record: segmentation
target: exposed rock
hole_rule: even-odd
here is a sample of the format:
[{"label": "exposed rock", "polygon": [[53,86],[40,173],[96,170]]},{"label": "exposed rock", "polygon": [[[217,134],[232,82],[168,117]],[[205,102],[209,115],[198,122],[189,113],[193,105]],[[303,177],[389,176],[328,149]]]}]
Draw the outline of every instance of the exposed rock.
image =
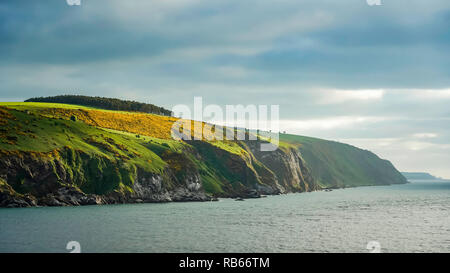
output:
[{"label": "exposed rock", "polygon": [[[163,173],[150,173],[138,168],[134,170],[102,157],[94,157],[74,151],[60,151],[58,156],[35,155],[26,153],[4,156],[0,158],[0,177],[4,177],[3,185],[8,185],[8,190],[4,190],[0,196],[0,206],[5,207],[48,206],[77,206],[107,204],[203,201],[214,201],[218,199],[207,194],[203,188],[201,177],[197,169],[184,153],[175,153],[164,155],[163,159],[170,163]],[[225,190],[222,197],[246,198],[260,198],[261,194],[268,195],[278,194],[293,191],[307,191],[315,189],[314,184],[300,155],[296,151],[282,152],[272,152],[270,156],[256,150],[255,142],[244,145],[249,152],[247,157],[231,153],[204,142],[194,142],[195,149],[186,151],[196,156],[197,160],[205,160],[201,154],[211,152],[216,157],[207,160],[217,160],[240,181],[234,182],[235,186],[231,188],[231,183],[224,183]],[[89,183],[95,181],[96,185],[108,184],[117,179],[114,173],[115,168],[119,176],[121,172],[129,174],[133,180],[129,186],[132,190],[121,190],[117,188],[104,192],[95,187],[89,187]],[[252,166],[258,161],[265,163],[256,171]],[[17,194],[14,189],[28,193],[25,195]],[[101,167],[110,170],[105,173]],[[66,158],[71,161],[65,163]],[[74,173],[74,169],[81,170]],[[265,168],[267,164],[271,169]]]},{"label": "exposed rock", "polygon": [[29,195],[25,195],[19,194],[9,185],[1,178],[0,179],[0,207],[16,208],[21,207],[25,207],[36,206],[36,200],[33,196]]},{"label": "exposed rock", "polygon": [[290,148],[285,151],[279,149],[272,152],[268,152],[260,151],[260,143],[248,141],[246,144],[249,150],[255,157],[255,158],[261,162],[271,170],[272,170],[275,176],[275,182],[273,187],[268,187],[265,185],[257,185],[257,190],[263,194],[272,194],[292,192],[302,192],[319,190],[320,187],[312,176],[310,171],[306,166],[306,164],[299,151],[292,148]]},{"label": "exposed rock", "polygon": [[67,206],[67,204],[63,203],[56,199],[54,195],[52,194],[47,194],[47,195],[40,199],[38,204],[41,206]]},{"label": "exposed rock", "polygon": [[84,196],[79,199],[79,204],[83,206],[88,205],[99,205],[104,204],[102,197],[95,195],[89,194],[91,195],[88,195]]},{"label": "exposed rock", "polygon": [[38,202],[36,198],[33,196],[28,194],[23,197],[24,201],[28,203],[30,207],[31,206],[37,206]]},{"label": "exposed rock", "polygon": [[30,207],[30,203],[29,205],[25,200],[18,198],[12,198],[8,200],[7,203],[6,207],[9,208],[29,207]]},{"label": "exposed rock", "polygon": [[186,188],[180,188],[173,192],[172,196],[172,200],[175,202],[181,202],[202,201],[211,201],[211,197],[208,197],[204,192],[200,191],[196,191],[194,192]]},{"label": "exposed rock", "polygon": [[[150,173],[141,169],[131,170],[123,169],[132,175],[134,181],[131,185],[131,191],[121,191],[117,189],[101,194],[95,194],[82,191],[80,187],[90,188],[86,186],[86,181],[94,180],[97,184],[108,183],[116,178],[100,169],[96,170],[92,166],[105,166],[110,169],[125,168],[121,166],[114,166],[115,163],[102,158],[93,158],[86,155],[71,151],[62,151],[59,156],[47,158],[43,155],[35,156],[31,154],[23,153],[19,155],[12,155],[0,157],[0,177],[4,177],[4,184],[10,186],[9,190],[0,194],[0,206],[5,207],[48,206],[76,206],[108,204],[204,201],[214,201],[218,199],[207,194],[203,188],[200,174],[190,160],[182,153],[169,155],[163,159],[171,162],[162,174]],[[279,177],[269,169],[263,168],[257,172],[251,167],[252,161],[258,159],[251,157],[246,159],[238,155],[232,154],[208,144],[200,143],[203,148],[213,150],[218,159],[224,160],[225,167],[235,174],[241,182],[234,188],[227,188],[225,197],[258,198],[263,194],[277,194],[286,192],[292,187],[286,180],[286,175]],[[287,158],[281,153],[275,157],[285,165],[283,171],[291,172],[292,176],[301,174],[301,161],[296,154],[290,154]],[[13,188],[19,189],[23,192],[28,192],[27,195],[16,194]],[[188,151],[201,160],[201,154],[194,151]],[[74,172],[72,168],[83,169],[88,167],[84,172]],[[308,182],[294,180],[298,185]],[[261,156],[259,160],[270,161]],[[70,163],[64,161],[69,156]],[[174,167],[182,165],[182,170]],[[90,179],[85,175],[90,174]]]},{"label": "exposed rock", "polygon": [[245,198],[260,198],[261,196],[261,195],[258,190],[254,189],[249,189],[248,191],[244,192],[242,197]]}]

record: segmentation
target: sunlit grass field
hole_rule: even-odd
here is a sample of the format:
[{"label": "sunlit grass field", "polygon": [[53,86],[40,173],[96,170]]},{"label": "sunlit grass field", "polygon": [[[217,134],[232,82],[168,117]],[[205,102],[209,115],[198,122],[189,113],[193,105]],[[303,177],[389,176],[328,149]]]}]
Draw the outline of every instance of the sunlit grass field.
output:
[{"label": "sunlit grass field", "polygon": [[[192,145],[188,142],[174,140],[171,135],[172,126],[179,119],[172,117],[144,113],[104,110],[90,107],[66,104],[46,103],[0,102],[0,151],[26,151],[46,153],[67,148],[83,151],[84,153],[106,157],[112,160],[119,159],[134,165],[153,171],[161,171],[167,163],[160,157],[169,153],[181,153]],[[279,149],[285,152],[294,149],[300,152],[320,184],[325,187],[331,184],[343,186],[348,186],[366,184],[377,184],[373,177],[383,173],[383,168],[391,167],[390,163],[386,161],[383,165],[372,165],[378,157],[374,154],[349,145],[315,138],[294,135],[280,134]],[[240,157],[249,165],[253,161],[244,142],[236,141],[208,141],[202,140],[217,148]],[[207,181],[213,181],[211,170],[203,166],[202,160],[193,159],[204,172]],[[211,189],[218,189],[219,181],[215,178],[216,183],[210,183]]]}]

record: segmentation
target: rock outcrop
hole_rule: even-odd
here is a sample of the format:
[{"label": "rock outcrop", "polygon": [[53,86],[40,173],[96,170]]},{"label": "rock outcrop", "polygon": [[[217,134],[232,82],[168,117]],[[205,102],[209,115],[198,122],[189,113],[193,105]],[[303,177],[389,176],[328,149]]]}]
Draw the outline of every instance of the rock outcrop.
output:
[{"label": "rock outcrop", "polygon": [[[180,178],[176,177],[172,170],[168,167],[163,174],[150,173],[139,169],[135,170],[121,166],[119,162],[113,162],[100,158],[94,158],[84,154],[77,154],[76,157],[82,159],[78,164],[69,164],[66,154],[80,153],[75,151],[64,151],[54,157],[42,154],[38,156],[28,153],[12,153],[8,155],[3,154],[0,158],[0,207],[60,206],[74,206],[129,203],[176,202],[191,201],[210,201],[216,199],[204,192],[199,175],[191,170],[185,175]],[[128,185],[122,184],[126,182],[121,176],[125,171],[127,175],[133,176],[133,182]],[[101,184],[103,183],[116,184],[117,187],[94,187],[90,184]],[[120,169],[116,173],[117,177],[102,172],[115,168]],[[100,165],[91,163],[102,161]]]}]

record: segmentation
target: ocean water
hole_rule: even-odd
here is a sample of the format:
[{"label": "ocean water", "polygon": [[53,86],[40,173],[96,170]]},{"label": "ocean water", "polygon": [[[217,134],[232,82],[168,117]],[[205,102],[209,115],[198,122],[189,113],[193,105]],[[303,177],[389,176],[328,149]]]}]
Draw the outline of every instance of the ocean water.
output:
[{"label": "ocean water", "polygon": [[0,252],[70,252],[65,248],[69,241],[79,241],[82,252],[355,252],[369,252],[366,245],[372,241],[378,242],[381,252],[450,252],[450,182],[417,182],[404,185],[352,188],[332,191],[282,195],[240,202],[225,198],[218,202],[149,204],[73,207],[8,209],[0,209]]}]

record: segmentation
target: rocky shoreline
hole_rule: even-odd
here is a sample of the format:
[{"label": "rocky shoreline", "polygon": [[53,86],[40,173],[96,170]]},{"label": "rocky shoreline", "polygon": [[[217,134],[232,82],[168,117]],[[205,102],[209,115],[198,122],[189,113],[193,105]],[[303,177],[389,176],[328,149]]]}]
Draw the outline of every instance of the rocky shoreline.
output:
[{"label": "rocky shoreline", "polygon": [[[11,194],[4,191],[0,191],[0,208],[50,207],[81,206],[101,205],[122,204],[157,203],[180,202],[212,202],[220,200],[202,192],[191,192],[185,189],[180,189],[170,192],[166,192],[152,195],[142,199],[135,197],[125,198],[116,194],[111,194],[103,196],[92,194],[86,194],[73,187],[62,187],[55,192],[47,194],[44,196],[37,198],[29,194],[23,195]],[[267,197],[256,190],[250,190],[246,192],[235,196],[229,196],[225,198],[234,199],[238,201],[243,201],[247,199],[253,199]]]},{"label": "rocky shoreline", "polygon": [[0,193],[0,207],[9,208],[40,207],[77,206],[99,205],[116,204],[150,203],[181,202],[192,202],[197,201],[201,202],[212,201],[216,201],[219,199],[200,193],[188,193],[183,191],[167,192],[163,194],[156,194],[149,198],[144,199],[136,198],[127,198],[112,195],[101,196],[93,194],[86,194],[72,187],[63,187],[54,193],[50,193],[42,197],[38,198],[28,194],[20,196]]}]

